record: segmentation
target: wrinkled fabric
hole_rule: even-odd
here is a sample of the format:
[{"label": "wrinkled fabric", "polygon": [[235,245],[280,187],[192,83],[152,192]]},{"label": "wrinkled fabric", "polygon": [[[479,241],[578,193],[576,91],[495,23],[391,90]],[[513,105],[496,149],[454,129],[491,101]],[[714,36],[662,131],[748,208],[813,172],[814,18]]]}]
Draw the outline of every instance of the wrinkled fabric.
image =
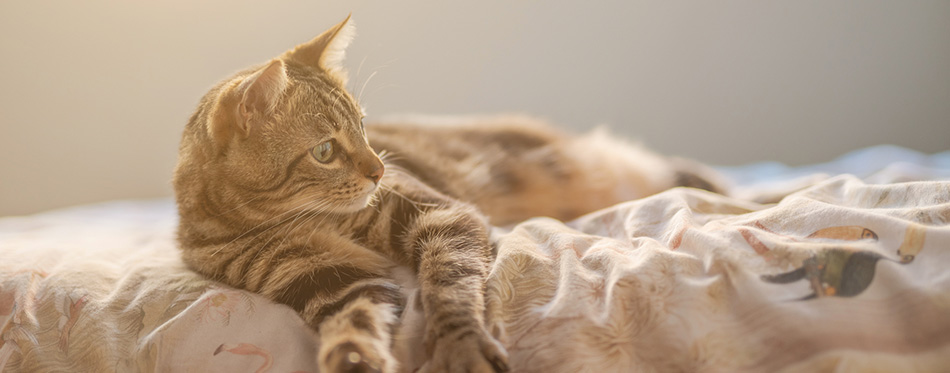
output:
[{"label": "wrinkled fabric", "polygon": [[812,371],[840,367],[897,371],[938,371],[950,368],[950,224],[950,182],[868,185],[850,176],[835,177],[791,196],[774,206],[756,205],[693,189],[678,189],[603,210],[567,224],[543,218],[526,221],[500,237],[499,256],[489,283],[491,300],[501,305],[495,314],[507,333],[505,341],[517,372],[648,371],[770,372],[785,369]]},{"label": "wrinkled fabric", "polygon": [[[853,163],[857,157],[882,164],[878,171],[836,176],[803,167],[772,174],[753,168],[728,170],[739,182],[737,199],[683,187],[608,208],[567,223],[539,217],[493,233],[498,258],[487,281],[487,326],[507,346],[513,371],[524,372],[725,372],[861,370],[898,371],[943,371],[950,365],[950,181],[894,182],[945,179],[950,163],[937,156],[886,163],[889,148],[841,158]],[[254,294],[207,281],[186,268],[178,257],[173,235],[177,220],[172,200],[115,202],[0,220],[0,369],[4,371],[99,371],[316,372],[317,339],[292,310]],[[407,321],[395,341],[408,371],[419,364],[419,311],[411,309],[402,316]],[[773,196],[782,189],[794,192],[776,204],[755,204],[756,196]]]}]

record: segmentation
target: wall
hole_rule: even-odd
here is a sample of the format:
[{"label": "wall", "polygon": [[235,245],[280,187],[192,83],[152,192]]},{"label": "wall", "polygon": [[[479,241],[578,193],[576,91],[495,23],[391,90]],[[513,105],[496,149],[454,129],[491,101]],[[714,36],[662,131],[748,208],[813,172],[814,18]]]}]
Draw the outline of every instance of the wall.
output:
[{"label": "wall", "polygon": [[690,156],[713,164],[738,164],[767,160],[798,164],[826,161],[849,150],[885,142],[929,152],[947,150],[950,135],[950,1],[783,1],[653,2],[503,1],[453,2],[421,1],[319,1],[260,2],[225,0],[138,2],[119,0],[56,1],[0,1],[0,216],[112,199],[168,196],[180,131],[199,97],[218,80],[247,65],[261,62],[311,37],[353,12],[359,33],[348,54],[352,91],[359,92],[371,116],[404,112],[448,114],[508,111],[534,113],[580,131],[603,123],[664,153]]}]

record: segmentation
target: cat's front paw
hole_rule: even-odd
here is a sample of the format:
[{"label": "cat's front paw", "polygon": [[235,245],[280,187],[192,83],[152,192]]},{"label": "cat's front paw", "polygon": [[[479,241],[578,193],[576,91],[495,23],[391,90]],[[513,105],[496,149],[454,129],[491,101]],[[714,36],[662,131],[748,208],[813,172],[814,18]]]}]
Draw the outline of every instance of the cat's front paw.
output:
[{"label": "cat's front paw", "polygon": [[375,353],[370,346],[362,346],[350,341],[346,341],[338,344],[330,349],[320,360],[320,371],[332,373],[376,373],[391,372],[394,363],[391,356]]},{"label": "cat's front paw", "polygon": [[498,373],[509,371],[507,351],[495,339],[482,332],[467,331],[462,333],[442,338],[435,342],[433,353],[429,360],[420,368],[419,373],[449,372]]}]

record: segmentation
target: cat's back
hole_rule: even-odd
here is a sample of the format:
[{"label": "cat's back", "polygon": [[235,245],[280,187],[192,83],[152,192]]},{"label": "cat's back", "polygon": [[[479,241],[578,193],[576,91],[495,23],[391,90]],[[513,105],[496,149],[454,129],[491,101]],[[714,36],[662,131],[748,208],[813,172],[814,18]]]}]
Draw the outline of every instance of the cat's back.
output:
[{"label": "cat's back", "polygon": [[408,115],[388,118],[371,122],[366,128],[371,146],[386,149],[399,149],[406,153],[410,150],[434,151],[448,156],[454,160],[475,156],[482,156],[488,150],[502,150],[506,155],[519,154],[565,139],[565,134],[541,120],[527,116],[511,115],[485,116],[446,116]]},{"label": "cat's back", "polygon": [[472,203],[489,216],[493,224],[506,224],[537,216],[548,216],[560,219],[569,219],[620,202],[650,195],[677,185],[677,171],[668,159],[640,147],[616,140],[603,131],[577,136],[567,134],[538,119],[522,116],[503,115],[488,117],[454,117],[408,116],[369,123],[366,128],[370,144],[383,158],[391,178],[408,173],[441,192],[457,199]]},{"label": "cat's back", "polygon": [[[564,134],[539,120],[524,116],[504,115],[491,117],[459,116],[412,116],[394,117],[367,124],[366,129],[370,143],[387,165],[387,172],[396,178],[401,174],[409,174],[441,192],[454,198],[475,204],[496,223],[508,219],[510,203],[498,200],[500,196],[521,193],[531,188],[532,178],[538,181],[539,161],[550,164],[549,170],[553,171],[559,162],[553,158],[552,148],[565,139]],[[545,172],[543,179],[549,179],[555,176],[553,172]],[[525,167],[530,164],[536,167]]]}]

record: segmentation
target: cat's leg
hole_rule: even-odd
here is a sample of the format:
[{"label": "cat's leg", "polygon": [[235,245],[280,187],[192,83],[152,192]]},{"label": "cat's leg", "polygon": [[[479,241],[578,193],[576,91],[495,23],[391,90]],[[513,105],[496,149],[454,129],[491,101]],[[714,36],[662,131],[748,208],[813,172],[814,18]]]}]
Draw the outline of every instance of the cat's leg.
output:
[{"label": "cat's leg", "polygon": [[422,368],[422,372],[503,372],[508,370],[507,352],[485,329],[485,283],[493,256],[488,240],[486,221],[473,207],[456,202],[421,212],[408,226],[404,236],[405,242],[416,258],[420,283],[423,308],[426,320],[424,343],[428,360]]},{"label": "cat's leg", "polygon": [[[401,289],[388,277],[392,264],[386,259],[350,241],[326,235],[314,240],[323,244],[319,251],[308,246],[284,245],[271,248],[255,256],[261,259],[254,262],[243,278],[247,288],[293,308],[311,328],[319,332],[320,347],[316,357],[321,372],[395,372],[398,364],[391,352],[393,331],[405,302]],[[241,267],[241,261],[237,260],[232,266]]]},{"label": "cat's leg", "polygon": [[353,290],[343,295],[340,303],[320,305],[301,314],[310,322],[316,324],[320,335],[320,348],[317,355],[320,372],[395,372],[398,364],[392,353],[393,330],[397,322],[401,307],[401,299],[394,298],[397,291],[384,290],[393,287],[384,280],[369,280],[354,286]]},{"label": "cat's leg", "polygon": [[502,372],[508,370],[506,350],[486,331],[485,312],[486,280],[494,255],[488,241],[488,224],[486,218],[473,207],[441,194],[409,175],[396,174],[389,177],[381,189],[378,202],[375,206],[352,216],[350,221],[343,223],[355,227],[352,239],[414,270],[420,287],[420,296],[425,324],[423,342],[427,360],[421,368],[422,372]]}]

